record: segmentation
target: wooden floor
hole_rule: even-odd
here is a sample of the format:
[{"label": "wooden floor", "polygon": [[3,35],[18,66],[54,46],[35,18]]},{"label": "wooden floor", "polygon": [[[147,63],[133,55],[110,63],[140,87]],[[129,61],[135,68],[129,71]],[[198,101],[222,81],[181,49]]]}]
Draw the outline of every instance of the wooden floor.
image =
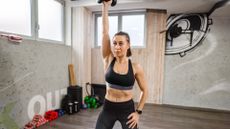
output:
[{"label": "wooden floor", "polygon": [[[139,127],[141,129],[230,129],[230,112],[210,111],[198,110],[194,110],[178,108],[166,106],[152,105],[146,105],[144,109],[143,113],[140,118],[140,122]],[[73,115],[65,115],[52,122],[51,122],[40,127],[37,129],[94,129],[98,115],[102,108],[101,107],[97,109],[90,109],[82,110],[78,113]],[[116,122],[114,128],[112,129],[121,129],[121,126],[119,122]]]}]

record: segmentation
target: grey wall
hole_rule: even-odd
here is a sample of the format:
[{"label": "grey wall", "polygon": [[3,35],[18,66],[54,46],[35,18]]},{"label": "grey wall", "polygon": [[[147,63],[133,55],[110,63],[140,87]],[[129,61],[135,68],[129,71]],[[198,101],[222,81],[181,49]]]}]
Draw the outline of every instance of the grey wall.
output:
[{"label": "grey wall", "polygon": [[199,107],[215,109],[230,110],[230,25],[230,17],[213,17],[213,21],[214,23],[211,27],[211,31],[201,45],[191,52],[182,58],[178,55],[170,56],[166,56],[165,61],[165,76],[163,102],[164,104],[179,105],[193,107]]},{"label": "grey wall", "polygon": [[38,113],[43,114],[46,110],[52,109],[59,108],[60,104],[60,100],[66,92],[66,88],[68,85],[68,65],[70,62],[70,47],[49,43],[38,42],[29,40],[24,40],[22,43],[18,44],[11,43],[4,39],[0,39],[0,128],[17,129],[29,121],[34,113]]}]

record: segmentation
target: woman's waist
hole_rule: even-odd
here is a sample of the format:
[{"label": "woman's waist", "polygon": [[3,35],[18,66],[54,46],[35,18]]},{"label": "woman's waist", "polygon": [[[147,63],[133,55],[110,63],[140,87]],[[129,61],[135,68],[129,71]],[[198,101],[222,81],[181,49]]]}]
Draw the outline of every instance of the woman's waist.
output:
[{"label": "woman's waist", "polygon": [[115,112],[118,111],[120,113],[129,111],[127,112],[134,112],[135,110],[134,103],[133,99],[128,100],[120,102],[116,102],[109,100],[106,98],[104,103],[103,110],[111,111]]},{"label": "woman's waist", "polygon": [[132,99],[132,97],[118,97],[120,98],[109,95],[106,95],[105,98],[110,101],[115,102],[124,102],[128,101]]},{"label": "woman's waist", "polygon": [[111,88],[114,89],[120,90],[123,91],[128,90],[126,91],[132,90],[134,85],[133,84],[131,85],[125,85],[117,84],[113,83],[115,84],[107,82],[106,81],[106,85]]},{"label": "woman's waist", "polygon": [[120,90],[109,88],[108,87],[107,92],[105,96],[105,98],[113,102],[122,102],[127,101],[132,99],[133,97],[132,91],[130,90],[126,91],[128,90],[122,91],[124,90]]}]

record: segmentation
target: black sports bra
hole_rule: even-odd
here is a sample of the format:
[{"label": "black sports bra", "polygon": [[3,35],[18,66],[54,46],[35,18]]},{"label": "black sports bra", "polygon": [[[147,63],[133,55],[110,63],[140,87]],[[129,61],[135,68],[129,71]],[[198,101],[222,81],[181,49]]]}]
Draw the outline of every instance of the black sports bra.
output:
[{"label": "black sports bra", "polygon": [[132,89],[135,82],[135,78],[133,72],[132,64],[130,59],[129,58],[128,65],[128,73],[126,74],[120,74],[116,73],[113,69],[116,59],[117,58],[114,58],[111,63],[106,72],[105,77],[106,82],[108,83],[111,88],[122,90],[128,90]]}]

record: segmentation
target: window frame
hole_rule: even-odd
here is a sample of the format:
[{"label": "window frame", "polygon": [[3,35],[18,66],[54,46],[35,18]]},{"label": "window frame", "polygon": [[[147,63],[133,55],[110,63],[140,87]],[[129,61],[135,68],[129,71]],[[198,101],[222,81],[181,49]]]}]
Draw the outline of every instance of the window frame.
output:
[{"label": "window frame", "polygon": [[38,0],[35,0],[35,4],[37,6],[35,6],[36,8],[34,16],[36,16],[34,30],[35,30],[35,40],[40,41],[52,43],[61,44],[65,44],[65,2],[61,0],[56,0],[54,1],[59,2],[62,6],[62,11],[63,9],[62,14],[62,27],[61,25],[62,33],[62,39],[64,40],[60,41],[54,40],[42,38],[39,38],[39,25],[38,20],[39,22],[38,13]]},{"label": "window frame", "polygon": [[0,31],[0,33],[4,34],[8,34],[11,35],[9,34],[17,35],[21,36],[26,39],[33,39],[33,17],[32,19],[33,13],[33,8],[32,8],[34,1],[32,0],[30,0],[30,4],[31,16],[30,15],[31,23],[31,36],[20,34],[13,32]]},{"label": "window frame", "polygon": [[[99,46],[97,42],[98,38],[98,32],[97,34],[98,29],[97,22],[98,24],[97,19],[97,18],[103,16],[100,14],[95,14],[95,27],[94,38],[95,36],[94,41],[95,47],[102,47],[100,46]],[[119,15],[115,14],[111,14],[108,16],[117,16],[118,18],[118,26],[117,30],[119,31],[120,27],[119,26],[120,23],[119,18],[120,20]],[[110,36],[110,38],[111,38],[111,37]]]},{"label": "window frame", "polygon": [[63,12],[62,10],[62,27],[61,25],[62,33],[62,41],[60,41],[48,39],[39,38],[38,35],[39,30],[38,17],[38,0],[30,0],[30,4],[31,16],[30,15],[31,23],[31,36],[20,34],[12,32],[13,33],[9,32],[11,33],[8,32],[0,31],[0,33],[8,34],[12,34],[21,36],[25,39],[39,41],[51,43],[57,44],[61,44],[65,45],[66,38],[65,35],[65,1],[63,0],[56,0],[54,1],[58,2],[63,5],[62,8]]},{"label": "window frame", "polygon": [[[133,46],[131,45],[132,48],[146,48],[146,40],[147,42],[146,33],[147,20],[146,17],[146,10],[120,10],[118,11],[109,11],[109,16],[118,16],[118,32],[122,30],[122,18],[123,16],[140,15],[144,15],[144,28],[143,32],[144,30],[143,42],[142,46]],[[95,48],[99,48],[102,46],[99,46],[97,42],[98,38],[98,32],[97,34],[98,29],[97,22],[97,18],[102,16],[102,13],[100,12],[93,12],[94,16],[94,46]],[[110,37],[111,39],[111,36]]]}]

